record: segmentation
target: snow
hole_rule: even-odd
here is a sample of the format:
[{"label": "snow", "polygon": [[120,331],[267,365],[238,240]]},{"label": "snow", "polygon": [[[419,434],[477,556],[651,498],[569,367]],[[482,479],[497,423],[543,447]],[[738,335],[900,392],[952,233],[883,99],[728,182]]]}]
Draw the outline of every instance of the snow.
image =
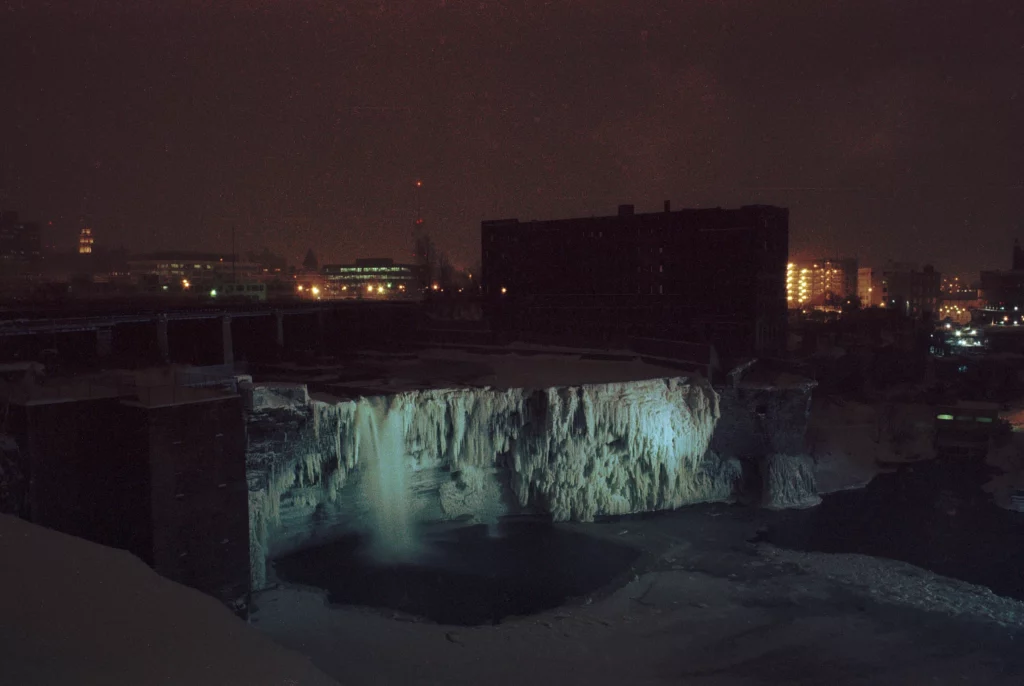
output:
[{"label": "snow", "polygon": [[[677,377],[530,390],[521,388],[465,388],[420,390],[346,400],[307,396],[303,387],[253,387],[253,407],[272,408],[265,421],[256,413],[250,423],[249,459],[251,555],[254,589],[265,586],[265,561],[275,553],[330,535],[331,526],[359,527],[398,546],[413,521],[471,516],[486,523],[515,507],[549,514],[557,521],[590,521],[599,516],[673,509],[691,503],[730,500],[741,472],[737,461],[720,459],[708,449],[719,414],[718,394],[701,378]],[[280,413],[310,419],[282,429]],[[364,486],[360,490],[348,487],[354,477]]]},{"label": "snow", "polygon": [[1019,686],[1024,662],[1017,645],[1024,622],[1024,605],[902,563],[870,557],[784,551],[765,544],[748,544],[761,524],[747,513],[711,506],[635,521],[556,525],[640,548],[647,563],[638,562],[631,581],[536,615],[508,619],[495,626],[456,627],[392,617],[388,611],[328,604],[322,592],[281,586],[257,596],[253,625],[282,643],[312,656],[323,670],[350,684],[655,684],[938,684],[969,683]]},{"label": "snow", "polygon": [[0,516],[0,547],[3,551],[3,563],[0,567],[0,682],[21,686],[49,686],[57,684],[120,686],[152,683],[221,686],[326,686],[337,683],[314,668],[308,659],[279,646],[232,614],[215,599],[162,578],[130,554],[32,525],[10,516]]}]

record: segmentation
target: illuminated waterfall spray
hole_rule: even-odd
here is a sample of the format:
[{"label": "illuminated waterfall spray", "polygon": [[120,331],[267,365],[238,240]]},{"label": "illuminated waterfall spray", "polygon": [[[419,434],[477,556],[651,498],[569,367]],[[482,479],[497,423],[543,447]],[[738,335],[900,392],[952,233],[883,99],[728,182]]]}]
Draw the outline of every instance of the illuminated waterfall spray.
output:
[{"label": "illuminated waterfall spray", "polygon": [[392,561],[411,558],[418,550],[410,508],[410,495],[408,482],[404,422],[402,413],[389,411],[389,398],[360,399],[357,414],[360,460],[365,469],[364,486],[370,507],[373,530],[372,552],[375,557]]}]

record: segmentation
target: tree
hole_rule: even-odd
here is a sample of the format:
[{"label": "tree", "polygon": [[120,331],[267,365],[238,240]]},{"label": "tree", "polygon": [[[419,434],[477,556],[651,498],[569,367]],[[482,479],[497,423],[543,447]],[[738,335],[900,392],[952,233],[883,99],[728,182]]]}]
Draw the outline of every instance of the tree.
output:
[{"label": "tree", "polygon": [[418,233],[414,240],[414,253],[416,263],[420,270],[424,287],[430,289],[436,284],[438,288],[447,291],[451,289],[454,283],[455,270],[448,257],[437,248],[430,236],[425,233]]},{"label": "tree", "polygon": [[844,299],[841,305],[841,311],[845,313],[854,312],[862,309],[862,303],[860,297],[855,294]]},{"label": "tree", "polygon": [[303,261],[303,268],[308,271],[318,271],[318,261],[311,247],[309,248]]}]

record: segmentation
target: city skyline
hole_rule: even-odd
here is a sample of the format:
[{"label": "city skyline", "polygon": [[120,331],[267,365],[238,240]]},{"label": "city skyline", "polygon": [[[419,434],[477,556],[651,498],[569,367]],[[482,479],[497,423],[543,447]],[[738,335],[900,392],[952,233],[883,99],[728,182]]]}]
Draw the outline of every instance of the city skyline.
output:
[{"label": "city skyline", "polygon": [[408,259],[418,207],[437,241],[463,267],[479,261],[479,222],[512,216],[522,220],[611,215],[620,203],[634,204],[639,212],[657,211],[666,198],[676,207],[730,207],[758,203],[790,207],[793,255],[857,255],[865,265],[909,259],[963,274],[1004,267],[1015,236],[1024,236],[1022,101],[1024,19],[1011,2],[992,3],[983,11],[956,3],[828,5],[798,1],[782,11],[726,1],[666,9],[653,2],[569,4],[412,2],[399,4],[234,1],[200,10],[101,0],[95,3],[29,3],[5,13],[0,55],[20,69],[9,90],[12,131],[0,156],[0,205],[31,221],[56,222],[58,243],[72,246],[85,214],[101,243],[141,252],[173,247],[230,251],[232,226],[237,226],[239,252],[269,248],[297,263],[310,245],[325,262],[377,255]]}]

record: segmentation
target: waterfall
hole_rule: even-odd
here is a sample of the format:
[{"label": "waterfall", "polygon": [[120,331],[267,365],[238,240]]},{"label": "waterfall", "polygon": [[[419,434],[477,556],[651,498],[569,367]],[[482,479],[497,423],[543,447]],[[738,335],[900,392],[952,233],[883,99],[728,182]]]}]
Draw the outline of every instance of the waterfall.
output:
[{"label": "waterfall", "polygon": [[410,506],[411,496],[408,483],[408,463],[405,439],[406,429],[403,413],[399,409],[391,410],[388,397],[361,398],[357,411],[359,461],[365,474],[363,481],[367,500],[371,507],[372,542],[371,553],[380,560],[392,562],[410,559],[419,551]]}]

